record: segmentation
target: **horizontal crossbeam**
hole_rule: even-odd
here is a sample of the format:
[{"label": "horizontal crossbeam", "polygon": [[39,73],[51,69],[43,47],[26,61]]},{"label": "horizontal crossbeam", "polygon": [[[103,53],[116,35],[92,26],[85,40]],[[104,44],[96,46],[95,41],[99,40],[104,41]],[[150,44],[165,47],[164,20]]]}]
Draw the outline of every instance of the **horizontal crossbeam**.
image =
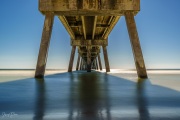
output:
[{"label": "horizontal crossbeam", "polygon": [[[69,26],[72,27],[82,27],[82,23],[80,22],[76,22],[78,23],[70,23]],[[105,28],[110,26],[111,25],[101,24],[96,24],[96,28]]]},{"label": "horizontal crossbeam", "polygon": [[71,40],[71,46],[107,46],[108,44],[108,40],[107,39],[105,40]]},{"label": "horizontal crossbeam", "polygon": [[[98,50],[91,50],[91,53],[100,53],[100,52],[99,48]],[[87,50],[80,50],[82,51],[78,51],[78,53],[87,53]]]},{"label": "horizontal crossbeam", "polygon": [[86,0],[82,0],[80,3],[79,0],[39,0],[39,10],[44,14],[49,11],[54,12],[54,14],[59,15],[71,16],[82,15],[87,16],[106,15],[123,15],[125,11],[134,11],[134,13],[138,13],[136,12],[140,11],[140,0],[91,0],[93,1]]}]

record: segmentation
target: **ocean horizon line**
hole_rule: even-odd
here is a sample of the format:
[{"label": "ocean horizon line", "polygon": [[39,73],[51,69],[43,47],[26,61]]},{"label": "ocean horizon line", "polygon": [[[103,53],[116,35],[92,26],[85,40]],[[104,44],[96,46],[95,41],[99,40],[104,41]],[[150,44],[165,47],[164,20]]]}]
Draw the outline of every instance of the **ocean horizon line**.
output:
[{"label": "ocean horizon line", "polygon": [[[154,68],[150,69],[145,69],[147,70],[151,70],[149,71],[154,70],[180,70],[180,68]],[[22,68],[14,69],[15,68],[9,69],[10,68],[6,69],[7,68],[3,69],[0,69],[1,70],[37,70],[35,69],[27,69],[29,68],[25,69],[20,69]],[[116,68],[112,68],[112,70],[137,70],[135,69],[124,69]],[[51,71],[56,70],[54,71],[59,70],[68,70],[66,69],[45,69],[48,70],[53,70]]]}]

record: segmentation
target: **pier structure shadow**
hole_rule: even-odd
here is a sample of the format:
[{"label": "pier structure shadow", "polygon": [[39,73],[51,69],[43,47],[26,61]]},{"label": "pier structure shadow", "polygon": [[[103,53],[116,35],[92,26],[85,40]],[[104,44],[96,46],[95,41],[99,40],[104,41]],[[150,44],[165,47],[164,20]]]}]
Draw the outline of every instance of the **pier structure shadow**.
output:
[{"label": "pier structure shadow", "polygon": [[48,75],[41,79],[30,78],[11,82],[1,83],[0,86],[0,93],[1,97],[0,102],[0,113],[4,112],[8,114],[8,113],[13,112],[17,114],[13,119],[21,120],[25,118],[30,120],[41,120],[45,119],[54,120],[58,119],[65,120],[117,120],[121,119],[126,120],[157,120],[161,119],[166,120],[178,120],[180,117],[180,112],[177,110],[180,110],[180,92],[167,88],[151,84],[149,79],[140,79],[136,81],[138,82],[133,82],[127,79],[113,76],[105,73],[95,72],[88,73],[83,71],[77,71],[70,73],[63,73],[51,75]]}]

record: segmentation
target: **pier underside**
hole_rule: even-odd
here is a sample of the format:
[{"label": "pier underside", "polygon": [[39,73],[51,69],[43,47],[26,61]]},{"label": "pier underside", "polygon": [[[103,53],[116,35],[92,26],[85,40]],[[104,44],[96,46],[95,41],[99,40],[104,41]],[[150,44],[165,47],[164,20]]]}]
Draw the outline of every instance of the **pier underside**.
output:
[{"label": "pier underside", "polygon": [[[78,61],[76,66],[76,70],[87,70],[87,72],[91,72],[91,69],[98,69],[102,70],[101,59],[99,54],[102,47],[106,72],[110,72],[110,67],[108,57],[107,47],[108,43],[108,37],[111,32],[121,16],[125,16],[128,30],[130,38],[136,66],[137,70],[138,76],[142,78],[147,78],[147,75],[142,53],[136,28],[134,17],[140,10],[140,0],[102,0],[91,0],[93,1],[85,0],[81,1],[75,0],[68,0],[64,1],[60,0],[49,0],[51,1],[43,0],[39,0],[39,8],[40,12],[46,16],[44,26],[38,60],[35,77],[40,77],[44,76],[44,74],[48,52],[48,50],[52,28],[54,16],[58,16],[59,19],[62,23],[69,34],[72,48],[70,59],[69,63],[68,72],[72,72],[73,63],[76,49],[77,47],[78,53]],[[96,61],[98,57],[98,62]]]}]

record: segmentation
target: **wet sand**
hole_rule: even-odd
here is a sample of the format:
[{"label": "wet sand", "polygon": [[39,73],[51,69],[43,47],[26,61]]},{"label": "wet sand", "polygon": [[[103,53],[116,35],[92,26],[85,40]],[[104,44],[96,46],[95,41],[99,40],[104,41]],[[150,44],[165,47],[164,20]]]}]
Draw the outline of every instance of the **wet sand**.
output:
[{"label": "wet sand", "polygon": [[135,73],[126,73],[112,72],[107,74],[102,72],[94,71],[90,73],[83,71],[69,73],[65,72],[45,76],[45,79],[36,79],[29,75],[13,74],[10,75],[2,73],[0,77],[0,120],[7,120],[11,119],[16,120],[180,120],[180,74],[165,73],[149,73],[149,79],[138,80]]}]

